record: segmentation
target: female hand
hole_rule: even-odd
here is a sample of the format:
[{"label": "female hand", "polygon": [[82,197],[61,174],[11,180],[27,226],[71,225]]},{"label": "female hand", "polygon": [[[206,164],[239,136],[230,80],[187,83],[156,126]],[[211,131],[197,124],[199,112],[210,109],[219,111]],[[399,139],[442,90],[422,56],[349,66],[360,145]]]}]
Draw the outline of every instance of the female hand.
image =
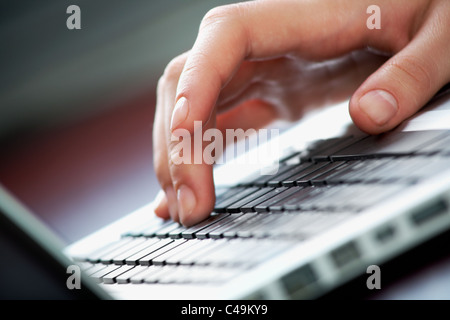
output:
[{"label": "female hand", "polygon": [[277,119],[296,120],[308,109],[351,97],[349,111],[354,123],[362,130],[371,134],[377,134],[393,128],[420,109],[450,78],[450,0],[376,0],[381,13],[380,29],[367,28],[368,8],[374,0],[292,0],[242,2],[212,9],[202,20],[198,36],[191,50],[171,60],[158,84],[157,103],[153,136],[155,170],[163,191],[155,211],[158,216],[179,221],[185,225],[191,225],[207,217],[213,208],[215,200],[212,168],[211,164],[175,164],[172,158],[177,150],[171,136],[175,129],[186,129],[193,135],[194,121],[202,121],[203,130],[216,127],[221,130],[228,128],[258,129]]}]

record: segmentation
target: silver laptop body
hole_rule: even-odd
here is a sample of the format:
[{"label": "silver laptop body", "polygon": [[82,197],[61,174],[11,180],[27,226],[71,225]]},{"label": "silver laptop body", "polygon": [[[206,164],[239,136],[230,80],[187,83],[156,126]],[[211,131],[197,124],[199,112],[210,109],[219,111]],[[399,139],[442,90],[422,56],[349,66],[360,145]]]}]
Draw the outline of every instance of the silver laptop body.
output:
[{"label": "silver laptop body", "polygon": [[[172,237],[173,226],[165,233],[142,238],[136,230],[144,230],[163,223],[153,214],[153,202],[66,248],[65,253],[94,276],[100,287],[114,298],[123,299],[314,299],[356,277],[373,270],[389,260],[450,228],[450,157],[437,155],[432,146],[440,141],[445,144],[447,132],[450,128],[450,95],[442,94],[431,101],[427,107],[396,129],[396,134],[405,135],[413,134],[428,135],[423,144],[428,153],[422,157],[431,157],[439,168],[439,174],[432,174],[406,186],[388,182],[377,188],[384,196],[359,210],[347,212],[345,202],[337,212],[319,211],[325,228],[316,223],[308,228],[308,218],[301,217],[315,212],[283,212],[265,224],[265,236],[254,236],[238,237],[245,231],[258,229],[248,223],[248,229],[241,227],[234,237],[224,238],[224,233],[212,239],[210,234],[200,239],[194,235],[186,238],[182,236]],[[359,137],[362,133],[352,126],[345,103],[310,115],[294,127],[280,135],[278,143],[283,155],[303,150],[311,145],[311,141],[349,135]],[[126,264],[126,254],[116,251],[120,261],[100,261],[93,263],[85,259],[91,254],[110,251],[114,252],[109,243],[117,243],[128,237],[137,243],[128,246],[134,255],[140,250],[148,254],[151,250],[144,251],[146,241],[186,242],[183,249],[174,245],[171,254],[163,251],[162,256],[155,255],[142,266],[139,261]],[[215,181],[218,189],[245,183],[259,168],[243,165],[236,160],[215,169]],[[372,190],[360,184],[352,184],[349,193],[370,199]],[[388,145],[381,158],[386,160],[390,158]],[[102,268],[109,271],[105,274],[98,272]],[[405,157],[397,157],[396,161],[405,161]],[[336,152],[345,159],[345,152]],[[405,176],[414,178],[414,171]],[[284,219],[289,222],[280,224],[279,219]]]}]

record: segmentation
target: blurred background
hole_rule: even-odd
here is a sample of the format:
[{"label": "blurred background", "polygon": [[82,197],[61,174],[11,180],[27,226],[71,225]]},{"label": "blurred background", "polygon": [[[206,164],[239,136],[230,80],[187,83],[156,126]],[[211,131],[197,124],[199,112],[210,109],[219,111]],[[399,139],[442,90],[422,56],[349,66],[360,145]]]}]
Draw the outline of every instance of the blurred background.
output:
[{"label": "blurred background", "polygon": [[[0,71],[0,181],[39,216],[69,244],[76,240],[153,200],[159,189],[153,170],[152,157],[152,130],[156,84],[166,65],[172,58],[189,49],[195,40],[200,22],[205,13],[213,7],[235,1],[203,0],[94,0],[45,0],[41,1],[23,0],[1,0],[0,5]],[[70,30],[66,27],[67,7],[73,4],[81,8],[81,30]]]}]

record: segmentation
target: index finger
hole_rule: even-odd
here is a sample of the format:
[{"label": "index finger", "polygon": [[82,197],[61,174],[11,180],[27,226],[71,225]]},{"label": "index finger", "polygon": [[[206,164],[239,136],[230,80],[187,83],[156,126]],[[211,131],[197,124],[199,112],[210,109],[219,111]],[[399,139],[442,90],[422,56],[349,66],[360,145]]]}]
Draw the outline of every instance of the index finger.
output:
[{"label": "index finger", "polygon": [[[172,117],[171,130],[182,128],[193,132],[193,121],[200,121],[204,124],[208,122],[220,92],[245,59],[264,59],[296,52],[307,58],[322,59],[338,56],[363,46],[368,40],[366,22],[367,1],[336,1],[332,0],[318,1],[255,1],[219,7],[209,11],[202,21],[198,36],[186,62],[178,83],[175,105]],[[185,103],[176,104],[183,96]]]}]

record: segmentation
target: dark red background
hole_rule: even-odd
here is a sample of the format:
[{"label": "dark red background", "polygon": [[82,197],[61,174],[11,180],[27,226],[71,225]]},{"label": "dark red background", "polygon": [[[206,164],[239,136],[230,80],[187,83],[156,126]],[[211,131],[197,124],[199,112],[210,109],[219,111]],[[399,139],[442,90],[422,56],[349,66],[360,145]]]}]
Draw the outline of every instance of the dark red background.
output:
[{"label": "dark red background", "polygon": [[28,132],[0,142],[0,181],[40,217],[68,243],[72,242],[108,223],[150,202],[155,196],[159,189],[154,173],[152,159],[152,131],[155,102],[155,90],[151,89],[145,94],[131,99],[125,103],[107,108],[105,112],[55,126]]}]

